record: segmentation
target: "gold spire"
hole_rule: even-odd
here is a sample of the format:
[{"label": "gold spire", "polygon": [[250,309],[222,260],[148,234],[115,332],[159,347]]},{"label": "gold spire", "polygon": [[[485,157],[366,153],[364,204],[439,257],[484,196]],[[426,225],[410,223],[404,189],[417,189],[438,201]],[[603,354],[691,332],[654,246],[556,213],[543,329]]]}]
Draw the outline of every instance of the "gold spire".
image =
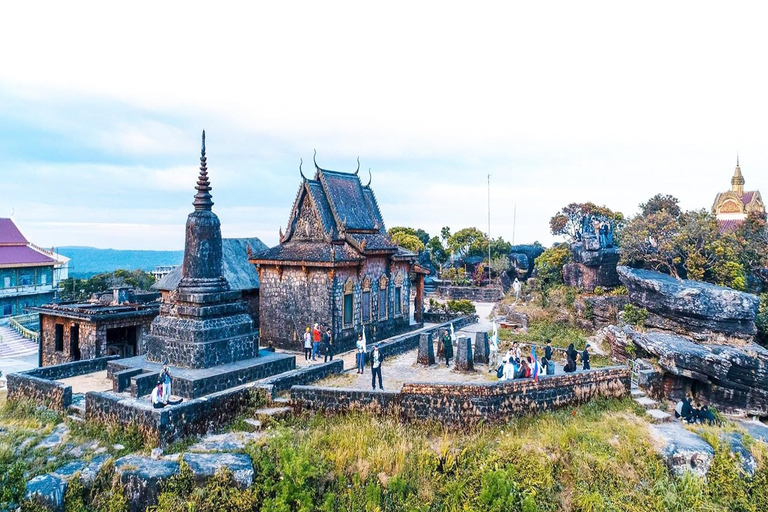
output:
[{"label": "gold spire", "polygon": [[737,162],[734,174],[731,180],[732,187],[732,191],[737,193],[739,196],[743,195],[743,187],[745,183],[745,180],[741,172],[739,161],[738,152],[737,155]]}]

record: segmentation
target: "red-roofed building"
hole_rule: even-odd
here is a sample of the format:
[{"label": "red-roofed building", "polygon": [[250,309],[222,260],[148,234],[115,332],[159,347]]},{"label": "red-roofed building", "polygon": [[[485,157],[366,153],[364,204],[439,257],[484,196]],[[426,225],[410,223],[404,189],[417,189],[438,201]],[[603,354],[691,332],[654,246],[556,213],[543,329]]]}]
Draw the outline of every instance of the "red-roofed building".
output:
[{"label": "red-roofed building", "polygon": [[766,210],[761,195],[759,191],[744,191],[745,180],[740,169],[738,155],[737,157],[737,164],[731,182],[731,190],[719,193],[716,198],[712,208],[712,212],[716,217],[721,232],[726,232],[735,230],[747,217],[749,213],[756,212],[761,213],[765,216]]},{"label": "red-roofed building", "polygon": [[27,308],[50,303],[54,297],[54,292],[59,276],[59,270],[66,267],[67,259],[62,257],[51,251],[44,250],[29,242],[11,218],[0,218],[0,316],[20,315]]}]

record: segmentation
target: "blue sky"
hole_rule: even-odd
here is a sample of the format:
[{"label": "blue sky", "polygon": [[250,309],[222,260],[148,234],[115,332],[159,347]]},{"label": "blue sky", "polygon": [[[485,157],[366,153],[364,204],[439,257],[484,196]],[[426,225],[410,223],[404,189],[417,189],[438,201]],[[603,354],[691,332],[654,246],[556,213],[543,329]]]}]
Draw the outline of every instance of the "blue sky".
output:
[{"label": "blue sky", "polygon": [[678,196],[684,208],[709,208],[717,192],[727,188],[738,150],[747,188],[768,191],[768,103],[763,51],[768,45],[763,7],[697,3],[644,2],[642,8],[612,2],[467,4],[394,2],[371,7],[362,3],[163,3],[135,2],[126,10],[97,2],[6,7],[0,41],[0,160],[4,163],[0,217],[12,214],[29,238],[43,246],[79,245],[141,249],[180,249],[183,245],[183,226],[191,204],[199,157],[200,131],[206,128],[213,195],[225,236],[257,236],[272,246],[287,220],[299,183],[298,162],[303,157],[307,172],[316,147],[320,166],[336,170],[354,170],[359,155],[365,175],[371,167],[374,187],[388,226],[407,224],[437,234],[441,226],[487,228],[487,174],[491,174],[491,235],[522,242],[552,242],[547,220],[568,202],[590,200],[633,215],[639,202],[660,191]]}]

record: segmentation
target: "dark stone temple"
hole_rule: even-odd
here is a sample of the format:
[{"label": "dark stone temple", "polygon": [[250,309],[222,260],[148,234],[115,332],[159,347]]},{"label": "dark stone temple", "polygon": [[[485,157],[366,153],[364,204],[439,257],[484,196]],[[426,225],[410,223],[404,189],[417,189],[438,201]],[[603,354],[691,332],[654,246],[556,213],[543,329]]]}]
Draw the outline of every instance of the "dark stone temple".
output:
[{"label": "dark stone temple", "polygon": [[337,349],[351,348],[364,327],[369,340],[381,339],[410,329],[410,298],[413,291],[416,322],[420,322],[423,308],[423,284],[426,271],[417,265],[419,256],[394,244],[388,236],[380,210],[370,183],[364,186],[358,176],[359,169],[353,173],[338,172],[320,168],[315,161],[316,172],[313,179],[307,179],[301,172],[302,180],[289,219],[286,233],[280,232],[280,245],[252,256],[249,260],[259,268],[260,294],[260,331],[262,343],[295,350],[300,348],[301,335],[306,327],[317,323],[331,328]]}]

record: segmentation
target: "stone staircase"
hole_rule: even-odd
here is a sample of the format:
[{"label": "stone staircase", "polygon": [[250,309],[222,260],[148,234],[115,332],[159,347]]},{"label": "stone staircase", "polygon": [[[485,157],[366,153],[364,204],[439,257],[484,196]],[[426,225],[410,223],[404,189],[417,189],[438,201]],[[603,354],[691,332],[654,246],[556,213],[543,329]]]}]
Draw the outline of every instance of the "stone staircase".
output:
[{"label": "stone staircase", "polygon": [[672,421],[673,417],[667,413],[658,408],[659,403],[651,398],[647,397],[645,393],[633,384],[631,391],[631,396],[635,402],[646,410],[646,413],[649,417],[652,424],[664,423]]},{"label": "stone staircase", "polygon": [[2,341],[0,341],[0,358],[11,358],[31,355],[38,353],[38,343],[24,338],[15,331],[7,326],[0,326],[0,336]]}]

